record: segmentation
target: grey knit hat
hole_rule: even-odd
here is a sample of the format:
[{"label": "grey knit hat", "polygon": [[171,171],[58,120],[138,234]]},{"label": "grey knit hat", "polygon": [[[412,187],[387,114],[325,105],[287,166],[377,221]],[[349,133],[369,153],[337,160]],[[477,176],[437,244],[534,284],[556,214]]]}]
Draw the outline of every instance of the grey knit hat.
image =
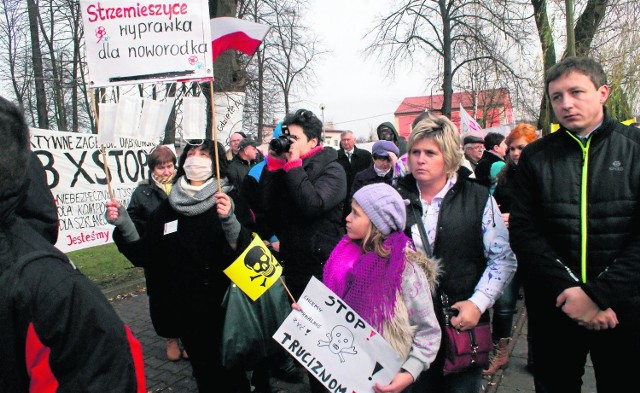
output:
[{"label": "grey knit hat", "polygon": [[353,195],[353,199],[359,204],[372,222],[384,235],[388,235],[393,231],[403,231],[406,223],[406,213],[405,202],[397,191],[392,187],[385,183],[376,183],[362,187]]}]

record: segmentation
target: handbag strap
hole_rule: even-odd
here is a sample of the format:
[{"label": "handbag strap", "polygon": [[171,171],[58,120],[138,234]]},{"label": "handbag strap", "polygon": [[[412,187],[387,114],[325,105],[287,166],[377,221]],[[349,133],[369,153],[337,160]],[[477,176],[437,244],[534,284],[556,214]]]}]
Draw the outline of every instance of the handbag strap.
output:
[{"label": "handbag strap", "polygon": [[427,236],[423,221],[417,214],[415,206],[411,204],[411,209],[413,213],[415,220],[419,230],[420,235],[426,255],[430,258],[434,256]]}]

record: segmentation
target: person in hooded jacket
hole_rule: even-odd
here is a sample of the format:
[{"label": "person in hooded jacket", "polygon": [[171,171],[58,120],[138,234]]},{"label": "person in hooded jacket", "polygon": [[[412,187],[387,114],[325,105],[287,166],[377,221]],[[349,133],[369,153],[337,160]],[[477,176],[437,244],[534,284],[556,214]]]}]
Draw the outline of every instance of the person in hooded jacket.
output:
[{"label": "person in hooded jacket", "polygon": [[377,135],[379,140],[385,140],[393,142],[398,147],[399,151],[399,157],[407,153],[407,142],[405,138],[400,136],[397,131],[393,124],[389,122],[382,122],[377,128]]},{"label": "person in hooded jacket", "polygon": [[52,245],[56,244],[58,236],[58,218],[56,204],[47,182],[45,170],[36,152],[30,151],[30,155],[26,175],[26,182],[28,182],[27,198],[17,213],[20,216],[32,226],[35,230],[49,241]]},{"label": "person in hooded jacket", "polygon": [[[222,271],[237,259],[251,242],[252,222],[248,207],[226,176],[227,160],[221,155],[216,161],[215,144],[211,139],[189,140],[179,159],[178,171],[169,195],[152,214],[142,233],[138,233],[127,213],[117,201],[107,202],[107,221],[116,225],[113,236],[120,251],[137,266],[141,266],[158,277],[157,288],[172,297],[176,307],[174,316],[178,322],[177,333],[189,355],[195,379],[200,393],[226,392],[233,393],[249,393],[250,385],[243,368],[224,368],[221,362],[221,342],[224,314],[222,301],[231,280]],[[268,368],[264,367],[253,374],[254,384],[262,392],[270,390]],[[222,154],[223,148],[219,142],[216,150]]]},{"label": "person in hooded jacket", "polygon": [[[32,210],[30,216],[40,216],[36,201],[49,201],[42,205],[44,216],[51,216],[52,204],[44,189],[33,190],[47,184],[35,181],[29,173],[29,160],[37,159],[29,150],[29,129],[23,114],[16,105],[0,96],[0,138],[3,142],[0,148],[0,355],[0,393],[75,392],[103,392],[146,393],[144,365],[140,343],[118,316],[98,287],[78,271],[65,255],[53,246],[51,237],[43,237],[44,233],[57,234],[49,224],[34,226],[33,221],[22,218],[25,206]],[[36,175],[42,181],[43,172]]]}]

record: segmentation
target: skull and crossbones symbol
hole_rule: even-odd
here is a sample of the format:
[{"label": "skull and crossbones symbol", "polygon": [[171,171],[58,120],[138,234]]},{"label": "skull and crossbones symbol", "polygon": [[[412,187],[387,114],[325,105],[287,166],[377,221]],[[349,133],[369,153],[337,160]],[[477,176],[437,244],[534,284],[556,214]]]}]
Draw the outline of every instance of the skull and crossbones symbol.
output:
[{"label": "skull and crossbones symbol", "polygon": [[318,347],[327,346],[331,352],[338,355],[341,363],[345,362],[344,358],[342,355],[343,353],[354,354],[358,353],[353,345],[354,339],[353,333],[346,327],[341,325],[336,325],[330,332],[325,335],[329,338],[329,341],[318,340]]},{"label": "skull and crossbones symbol", "polygon": [[279,265],[278,261],[270,254],[265,253],[264,249],[259,246],[254,246],[246,253],[244,260],[244,265],[250,270],[256,273],[256,275],[250,277],[251,281],[260,278],[264,278],[261,286],[266,286],[267,279],[276,273],[276,269]]}]

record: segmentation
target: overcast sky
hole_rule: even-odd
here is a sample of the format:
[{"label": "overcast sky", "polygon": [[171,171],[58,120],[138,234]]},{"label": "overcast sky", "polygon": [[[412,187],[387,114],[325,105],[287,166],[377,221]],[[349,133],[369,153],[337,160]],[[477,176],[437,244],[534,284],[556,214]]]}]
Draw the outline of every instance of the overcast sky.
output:
[{"label": "overcast sky", "polygon": [[317,85],[310,89],[308,94],[292,104],[292,109],[305,108],[311,110],[322,118],[321,104],[325,104],[324,117],[325,122],[333,121],[337,130],[352,130],[358,136],[366,136],[381,123],[387,121],[393,122],[393,113],[398,107],[404,97],[425,95],[426,84],[417,71],[403,72],[392,81],[386,76],[382,66],[370,59],[365,62],[363,52],[370,38],[364,41],[363,37],[375,23],[375,16],[389,9],[389,0],[312,0],[307,20],[322,42],[324,48],[331,51],[321,62],[317,62],[314,67],[317,78]]}]

